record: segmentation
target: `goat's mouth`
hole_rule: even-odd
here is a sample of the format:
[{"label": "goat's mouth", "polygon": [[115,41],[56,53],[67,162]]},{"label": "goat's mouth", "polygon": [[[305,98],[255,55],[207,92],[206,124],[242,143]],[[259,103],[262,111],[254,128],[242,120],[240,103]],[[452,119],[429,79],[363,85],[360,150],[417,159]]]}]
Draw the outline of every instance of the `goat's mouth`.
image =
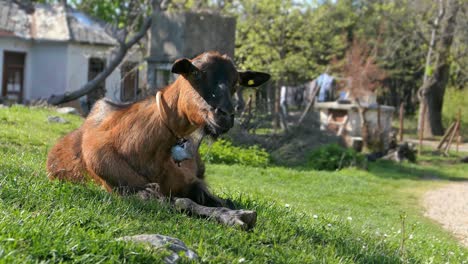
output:
[{"label": "goat's mouth", "polygon": [[224,112],[213,108],[205,111],[205,124],[203,128],[205,135],[208,135],[213,138],[216,139],[221,135],[226,133],[233,127],[234,123],[234,115],[225,114]]},{"label": "goat's mouth", "polygon": [[234,123],[234,118],[233,116],[231,117],[221,117],[212,119],[208,119],[204,128],[204,130],[205,134],[210,136],[215,139],[219,137],[221,135],[226,133],[233,127]]},{"label": "goat's mouth", "polygon": [[222,127],[216,124],[208,123],[207,123],[204,128],[204,130],[205,134],[213,138],[213,139],[217,139],[220,135],[224,134],[229,131],[231,127]]}]

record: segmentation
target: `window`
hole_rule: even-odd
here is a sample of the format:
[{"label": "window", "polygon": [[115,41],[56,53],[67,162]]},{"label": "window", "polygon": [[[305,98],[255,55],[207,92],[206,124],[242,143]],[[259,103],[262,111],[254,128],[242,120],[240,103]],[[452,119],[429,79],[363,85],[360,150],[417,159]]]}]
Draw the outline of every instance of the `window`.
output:
[{"label": "window", "polygon": [[176,75],[171,72],[172,65],[170,64],[158,64],[157,66],[156,64],[155,75],[155,84],[157,89],[162,88],[166,86],[174,81],[176,77]]},{"label": "window", "polygon": [[121,101],[132,101],[136,100],[137,93],[139,85],[138,83],[139,79],[138,63],[126,62],[121,67]]}]

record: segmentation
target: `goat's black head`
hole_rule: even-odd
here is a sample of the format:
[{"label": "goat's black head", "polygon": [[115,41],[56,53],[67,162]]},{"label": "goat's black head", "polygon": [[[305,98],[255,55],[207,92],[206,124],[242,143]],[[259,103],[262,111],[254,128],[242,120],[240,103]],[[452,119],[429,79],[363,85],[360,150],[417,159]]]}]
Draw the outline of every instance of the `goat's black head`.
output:
[{"label": "goat's black head", "polygon": [[232,97],[236,90],[238,85],[249,87],[256,87],[264,83],[269,80],[270,75],[265,73],[249,71],[243,72],[237,71],[232,60],[226,55],[222,55],[217,52],[207,52],[198,56],[192,60],[186,59],[180,59],[175,62],[172,68],[173,73],[180,74],[186,79],[197,92],[203,100],[196,101],[197,109],[193,109],[204,114],[205,129],[211,136],[216,137],[223,133],[227,132],[234,125],[234,105]]}]

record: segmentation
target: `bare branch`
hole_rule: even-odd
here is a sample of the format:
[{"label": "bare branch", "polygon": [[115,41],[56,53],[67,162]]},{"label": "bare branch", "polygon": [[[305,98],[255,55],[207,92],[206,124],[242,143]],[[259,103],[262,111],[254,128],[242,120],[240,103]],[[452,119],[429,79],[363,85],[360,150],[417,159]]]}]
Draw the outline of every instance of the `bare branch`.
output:
[{"label": "bare branch", "polygon": [[150,28],[152,21],[152,17],[150,16],[145,19],[145,20],[139,32],[136,33],[129,41],[124,43],[119,41],[120,44],[116,51],[114,56],[107,67],[92,80],[87,83],[78,90],[60,95],[52,95],[48,100],[48,104],[56,105],[68,102],[79,98],[87,94],[97,87],[99,83],[103,82],[115,69],[122,61],[126,57],[127,51],[145,35],[147,30]]},{"label": "bare branch", "polygon": [[[65,103],[79,98],[89,93],[98,87],[100,83],[104,82],[107,77],[115,70],[125,57],[129,49],[143,38],[150,27],[152,23],[152,14],[145,18],[140,30],[136,33],[127,42],[128,32],[128,27],[122,30],[117,38],[119,45],[113,53],[114,55],[107,67],[92,80],[82,86],[79,90],[59,95],[53,95],[48,98],[48,103],[54,105]],[[161,12],[167,9],[170,0],[163,0],[161,1],[153,0],[154,8],[156,12]]]}]

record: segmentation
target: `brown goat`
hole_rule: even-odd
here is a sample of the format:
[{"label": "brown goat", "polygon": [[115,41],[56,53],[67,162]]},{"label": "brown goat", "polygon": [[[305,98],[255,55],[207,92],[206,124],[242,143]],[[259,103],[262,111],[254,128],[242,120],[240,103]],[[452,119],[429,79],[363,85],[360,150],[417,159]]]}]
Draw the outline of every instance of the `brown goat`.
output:
[{"label": "brown goat", "polygon": [[47,167],[49,178],[77,182],[83,182],[91,179],[103,186],[108,191],[139,191],[149,184],[158,183],[162,195],[189,198],[200,204],[208,206],[226,206],[225,202],[209,193],[203,180],[204,168],[198,153],[198,145],[192,150],[193,158],[177,164],[171,155],[171,150],[180,139],[187,138],[195,131],[203,129],[204,133],[216,137],[226,132],[234,125],[234,109],[231,96],[236,92],[237,84],[248,87],[260,86],[270,78],[268,74],[257,72],[238,72],[229,57],[215,52],[207,52],[191,60],[185,59],[176,60],[172,68],[172,72],[180,75],[175,82],[158,92],[157,96],[151,96],[141,101],[125,106],[117,105],[104,100],[98,101],[81,127],[65,136],[53,147],[48,156]]}]

